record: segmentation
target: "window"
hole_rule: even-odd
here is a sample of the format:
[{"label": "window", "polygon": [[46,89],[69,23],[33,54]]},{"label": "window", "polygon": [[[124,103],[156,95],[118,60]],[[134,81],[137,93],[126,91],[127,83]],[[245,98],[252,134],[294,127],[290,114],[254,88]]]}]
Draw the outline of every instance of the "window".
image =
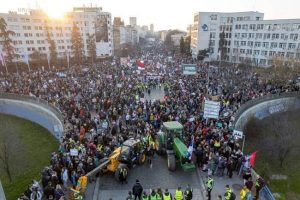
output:
[{"label": "window", "polygon": [[276,55],[276,51],[269,51],[269,56],[275,56]]},{"label": "window", "polygon": [[245,49],[240,49],[240,53],[243,54],[245,53]]},{"label": "window", "polygon": [[261,42],[255,42],[255,47],[260,47],[261,46]]},{"label": "window", "polygon": [[242,35],[242,38],[246,38],[247,37],[247,33],[242,33],[241,37]]},{"label": "window", "polygon": [[263,35],[261,34],[263,33],[256,33],[256,39],[261,39]]},{"label": "window", "polygon": [[243,24],[242,29],[244,30],[248,30],[248,24]]},{"label": "window", "polygon": [[235,33],[235,38],[239,38],[240,37],[240,33]]},{"label": "window", "polygon": [[253,47],[253,41],[248,41],[248,45],[249,47]]},{"label": "window", "polygon": [[279,43],[279,48],[285,49],[286,47],[286,43]]},{"label": "window", "polygon": [[271,35],[270,33],[265,33],[264,35],[264,39],[270,39]]},{"label": "window", "polygon": [[296,43],[289,43],[288,45],[288,49],[295,49],[296,47]]},{"label": "window", "polygon": [[261,55],[263,56],[267,56],[267,54],[268,56],[267,51],[261,51]]},{"label": "window", "polygon": [[246,41],[241,41],[241,46],[246,46]]},{"label": "window", "polygon": [[255,30],[256,26],[255,24],[250,24],[249,29],[251,30]]},{"label": "window", "polygon": [[252,49],[247,49],[247,54],[252,54]]},{"label": "window", "polygon": [[278,46],[276,42],[271,42],[271,43],[270,47],[273,48],[277,48],[277,46]]},{"label": "window", "polygon": [[269,46],[269,42],[263,42],[263,46],[264,48],[268,48]]},{"label": "window", "polygon": [[257,26],[257,30],[262,30],[264,26],[263,24],[258,24]]},{"label": "window", "polygon": [[254,54],[257,55],[261,54],[260,53],[260,51],[258,50],[254,50]]},{"label": "window", "polygon": [[234,41],[234,46],[239,46],[239,41]]}]

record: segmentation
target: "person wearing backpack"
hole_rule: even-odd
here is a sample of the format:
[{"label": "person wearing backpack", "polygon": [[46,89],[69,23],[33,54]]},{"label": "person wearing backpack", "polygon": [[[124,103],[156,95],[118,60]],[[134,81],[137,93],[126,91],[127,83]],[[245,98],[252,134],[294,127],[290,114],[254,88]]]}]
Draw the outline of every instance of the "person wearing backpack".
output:
[{"label": "person wearing backpack", "polygon": [[236,195],[234,194],[232,190],[229,186],[229,185],[224,186],[226,187],[226,191],[224,195],[225,200],[235,200],[236,199]]}]

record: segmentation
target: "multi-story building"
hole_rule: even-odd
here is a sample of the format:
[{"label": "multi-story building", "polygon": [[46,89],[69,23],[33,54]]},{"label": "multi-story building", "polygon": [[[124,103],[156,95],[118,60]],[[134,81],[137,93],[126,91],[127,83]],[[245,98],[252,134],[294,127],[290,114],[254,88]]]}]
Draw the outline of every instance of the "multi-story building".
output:
[{"label": "multi-story building", "polygon": [[121,21],[121,18],[117,17],[114,18],[113,31],[114,50],[116,52],[122,48],[124,44],[132,45],[136,45],[139,41],[138,33],[136,28],[129,25],[125,26],[123,21]]},{"label": "multi-story building", "polygon": [[182,37],[183,39],[186,35],[186,33],[179,33],[171,35],[171,41],[172,41],[174,46],[179,46],[180,45],[180,41]]},{"label": "multi-story building", "polygon": [[[7,24],[7,29],[14,32],[13,36],[11,37],[13,41],[16,55],[20,59],[37,51],[44,54],[49,54],[49,44],[47,41],[47,34],[55,41],[57,53],[59,57],[64,57],[69,52],[71,52],[71,36],[73,24],[74,22],[78,27],[82,37],[84,45],[84,52],[86,56],[88,55],[87,42],[90,35],[94,35],[96,42],[96,52],[98,57],[113,56],[112,26],[111,21],[111,14],[107,12],[103,12],[101,7],[75,7],[72,12],[65,13],[64,19],[51,19],[41,10],[32,10],[28,13],[21,14],[16,12],[0,13],[0,18],[4,18]],[[0,49],[2,49],[1,45]]]},{"label": "multi-story building", "polygon": [[300,59],[299,48],[300,50],[300,19],[263,20],[264,14],[257,12],[217,13],[215,12],[201,12],[195,14],[193,28],[191,35],[191,47],[193,56],[196,56],[199,50],[210,49],[210,60],[219,60],[219,47],[220,33],[225,32],[226,57],[225,60],[236,63],[249,61],[253,64],[262,66],[271,65],[274,58],[278,56],[284,59]]},{"label": "multi-story building", "polygon": [[150,34],[152,34],[153,36],[154,32],[154,24],[150,24]]},{"label": "multi-story building", "polygon": [[137,18],[135,17],[130,17],[129,20],[129,25],[133,27],[136,27],[137,25]]}]

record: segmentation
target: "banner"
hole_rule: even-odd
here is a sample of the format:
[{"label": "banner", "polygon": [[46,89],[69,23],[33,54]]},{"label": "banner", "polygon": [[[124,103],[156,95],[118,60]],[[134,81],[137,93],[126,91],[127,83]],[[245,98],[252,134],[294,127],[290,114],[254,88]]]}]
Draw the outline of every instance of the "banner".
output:
[{"label": "banner", "polygon": [[195,75],[197,73],[197,69],[195,64],[182,64],[182,68],[184,76],[185,75]]}]

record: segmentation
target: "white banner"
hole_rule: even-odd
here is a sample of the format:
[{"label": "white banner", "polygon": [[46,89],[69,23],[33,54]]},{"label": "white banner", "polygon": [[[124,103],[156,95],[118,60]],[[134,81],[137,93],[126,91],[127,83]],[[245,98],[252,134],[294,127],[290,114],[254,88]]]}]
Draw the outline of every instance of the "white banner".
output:
[{"label": "white banner", "polygon": [[233,136],[238,139],[242,139],[243,137],[243,132],[241,131],[234,130],[233,132]]},{"label": "white banner", "polygon": [[205,100],[204,107],[204,118],[211,118],[218,119],[219,117],[220,106],[220,102],[210,101],[209,100]]}]

